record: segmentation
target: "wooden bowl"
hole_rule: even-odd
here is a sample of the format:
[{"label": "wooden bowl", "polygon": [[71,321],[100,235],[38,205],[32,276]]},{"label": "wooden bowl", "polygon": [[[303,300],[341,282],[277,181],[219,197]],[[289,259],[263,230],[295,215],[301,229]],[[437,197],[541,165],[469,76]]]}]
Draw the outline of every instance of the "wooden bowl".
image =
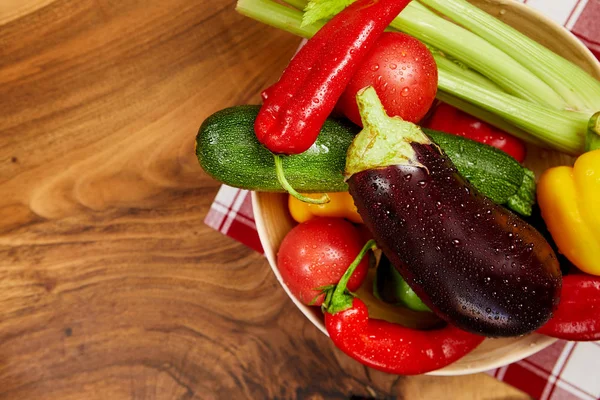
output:
[{"label": "wooden bowl", "polygon": [[[568,31],[534,10],[513,0],[472,0],[471,2],[557,53],[579,65],[593,76],[600,79],[600,65],[588,49]],[[318,308],[305,306],[292,294],[283,282],[276,264],[277,249],[286,234],[295,224],[288,212],[287,203],[287,195],[281,194],[254,192],[252,197],[258,233],[270,266],[284,289],[296,305],[317,328],[327,335],[322,314]],[[509,364],[527,357],[549,346],[555,339],[537,334],[531,334],[523,337],[500,339],[487,339],[475,350],[454,364],[430,373],[430,375],[460,375],[481,372]],[[370,316],[417,327],[419,322],[414,313],[396,307],[392,308],[377,300],[366,288],[371,286],[367,281],[358,295],[368,304]],[[571,165],[573,161],[571,157],[555,152],[544,150],[529,146],[526,165],[535,171],[538,177],[541,172],[549,167],[559,165]]]}]

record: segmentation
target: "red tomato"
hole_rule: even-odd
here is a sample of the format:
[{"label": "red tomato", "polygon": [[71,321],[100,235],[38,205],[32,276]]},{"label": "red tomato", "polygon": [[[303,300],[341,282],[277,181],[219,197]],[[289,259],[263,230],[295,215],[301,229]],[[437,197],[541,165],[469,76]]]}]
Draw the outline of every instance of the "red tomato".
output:
[{"label": "red tomato", "polygon": [[373,50],[364,59],[339,100],[339,109],[354,123],[362,126],[360,116],[356,102],[356,94],[362,89],[369,86],[374,87],[387,112],[391,116],[399,116],[404,120],[416,123],[426,115],[436,96],[438,79],[438,70],[433,56],[424,44],[412,37],[402,33],[387,32],[382,34]]},{"label": "red tomato", "polygon": [[526,155],[526,145],[519,139],[451,106],[442,102],[435,110],[431,118],[425,125],[428,128],[465,137],[497,148],[509,154],[519,162],[523,162]]},{"label": "red tomato", "polygon": [[[284,282],[293,294],[304,304],[320,306],[325,298],[317,289],[324,286],[337,284],[342,276],[360,252],[362,248],[366,243],[361,234],[353,225],[344,219],[324,217],[313,219],[298,225],[289,232],[284,239],[279,249],[277,263]],[[367,256],[361,262],[350,279],[347,287],[351,291],[358,289],[364,280],[367,273],[369,262]],[[318,296],[315,302],[310,304]]]}]

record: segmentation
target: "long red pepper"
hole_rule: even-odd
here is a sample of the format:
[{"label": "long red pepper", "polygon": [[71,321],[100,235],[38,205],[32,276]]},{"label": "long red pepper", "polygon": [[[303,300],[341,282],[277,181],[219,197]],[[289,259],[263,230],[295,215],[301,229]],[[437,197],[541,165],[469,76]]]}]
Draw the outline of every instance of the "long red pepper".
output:
[{"label": "long red pepper", "polygon": [[476,348],[486,338],[460,330],[450,324],[439,330],[423,331],[408,328],[382,320],[369,319],[368,310],[364,302],[345,292],[347,283],[362,258],[376,243],[370,240],[343,276],[333,292],[328,293],[323,307],[325,314],[325,326],[334,344],[346,354],[367,366],[389,373],[404,375],[414,375],[430,372],[444,367],[458,360]]},{"label": "long red pepper", "polygon": [[334,108],[349,81],[359,66],[361,61],[394,18],[407,6],[410,0],[358,0],[336,16],[317,32],[292,60],[277,83],[266,90],[263,95],[264,102],[255,122],[255,130],[258,140],[275,154],[299,154],[309,149],[315,141],[323,124]]},{"label": "long red pepper", "polygon": [[540,333],[549,336],[567,340],[578,341],[595,341],[600,340],[600,277],[593,276],[582,274],[564,275],[562,286],[561,299],[558,308],[549,322],[537,331]]},{"label": "long red pepper", "polygon": [[345,353],[360,362],[370,367],[389,373],[401,375],[413,375],[427,373],[447,366],[461,358],[477,347],[485,338],[461,330],[451,325],[438,330],[422,331],[408,328],[382,320],[369,319],[367,307],[360,299],[354,298],[351,308],[334,314],[325,313],[325,325],[330,336],[335,345]]}]

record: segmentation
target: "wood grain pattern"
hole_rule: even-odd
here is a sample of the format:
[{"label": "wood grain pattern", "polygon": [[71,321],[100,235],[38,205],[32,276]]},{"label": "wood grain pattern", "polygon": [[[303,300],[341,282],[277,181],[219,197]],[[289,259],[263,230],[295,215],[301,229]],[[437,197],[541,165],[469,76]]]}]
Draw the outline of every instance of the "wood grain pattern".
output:
[{"label": "wood grain pattern", "polygon": [[279,287],[264,258],[204,226],[202,222],[219,185],[202,173],[193,155],[193,137],[203,118],[225,106],[259,101],[258,91],[276,78],[298,45],[298,39],[236,15],[233,1],[195,0],[2,0],[0,7],[0,399],[249,399],[278,398],[347,399],[353,395],[418,399],[456,398],[469,399],[522,399],[527,397],[483,375],[452,378],[397,378],[365,369],[338,352],[320,332],[305,319]]}]

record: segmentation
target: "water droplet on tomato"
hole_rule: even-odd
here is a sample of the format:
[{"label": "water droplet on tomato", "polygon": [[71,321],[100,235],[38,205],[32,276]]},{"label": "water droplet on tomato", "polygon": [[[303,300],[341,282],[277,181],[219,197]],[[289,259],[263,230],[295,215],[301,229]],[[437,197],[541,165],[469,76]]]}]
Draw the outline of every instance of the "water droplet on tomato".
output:
[{"label": "water droplet on tomato", "polygon": [[379,65],[377,64],[375,64],[371,66],[371,70],[374,71],[374,72],[379,70]]},{"label": "water droplet on tomato", "polygon": [[391,64],[390,65],[390,69],[395,70],[397,67],[398,66],[394,63],[393,63]]},{"label": "water droplet on tomato", "polygon": [[404,97],[408,96],[410,91],[411,90],[407,87],[406,87],[402,89],[401,94]]}]

